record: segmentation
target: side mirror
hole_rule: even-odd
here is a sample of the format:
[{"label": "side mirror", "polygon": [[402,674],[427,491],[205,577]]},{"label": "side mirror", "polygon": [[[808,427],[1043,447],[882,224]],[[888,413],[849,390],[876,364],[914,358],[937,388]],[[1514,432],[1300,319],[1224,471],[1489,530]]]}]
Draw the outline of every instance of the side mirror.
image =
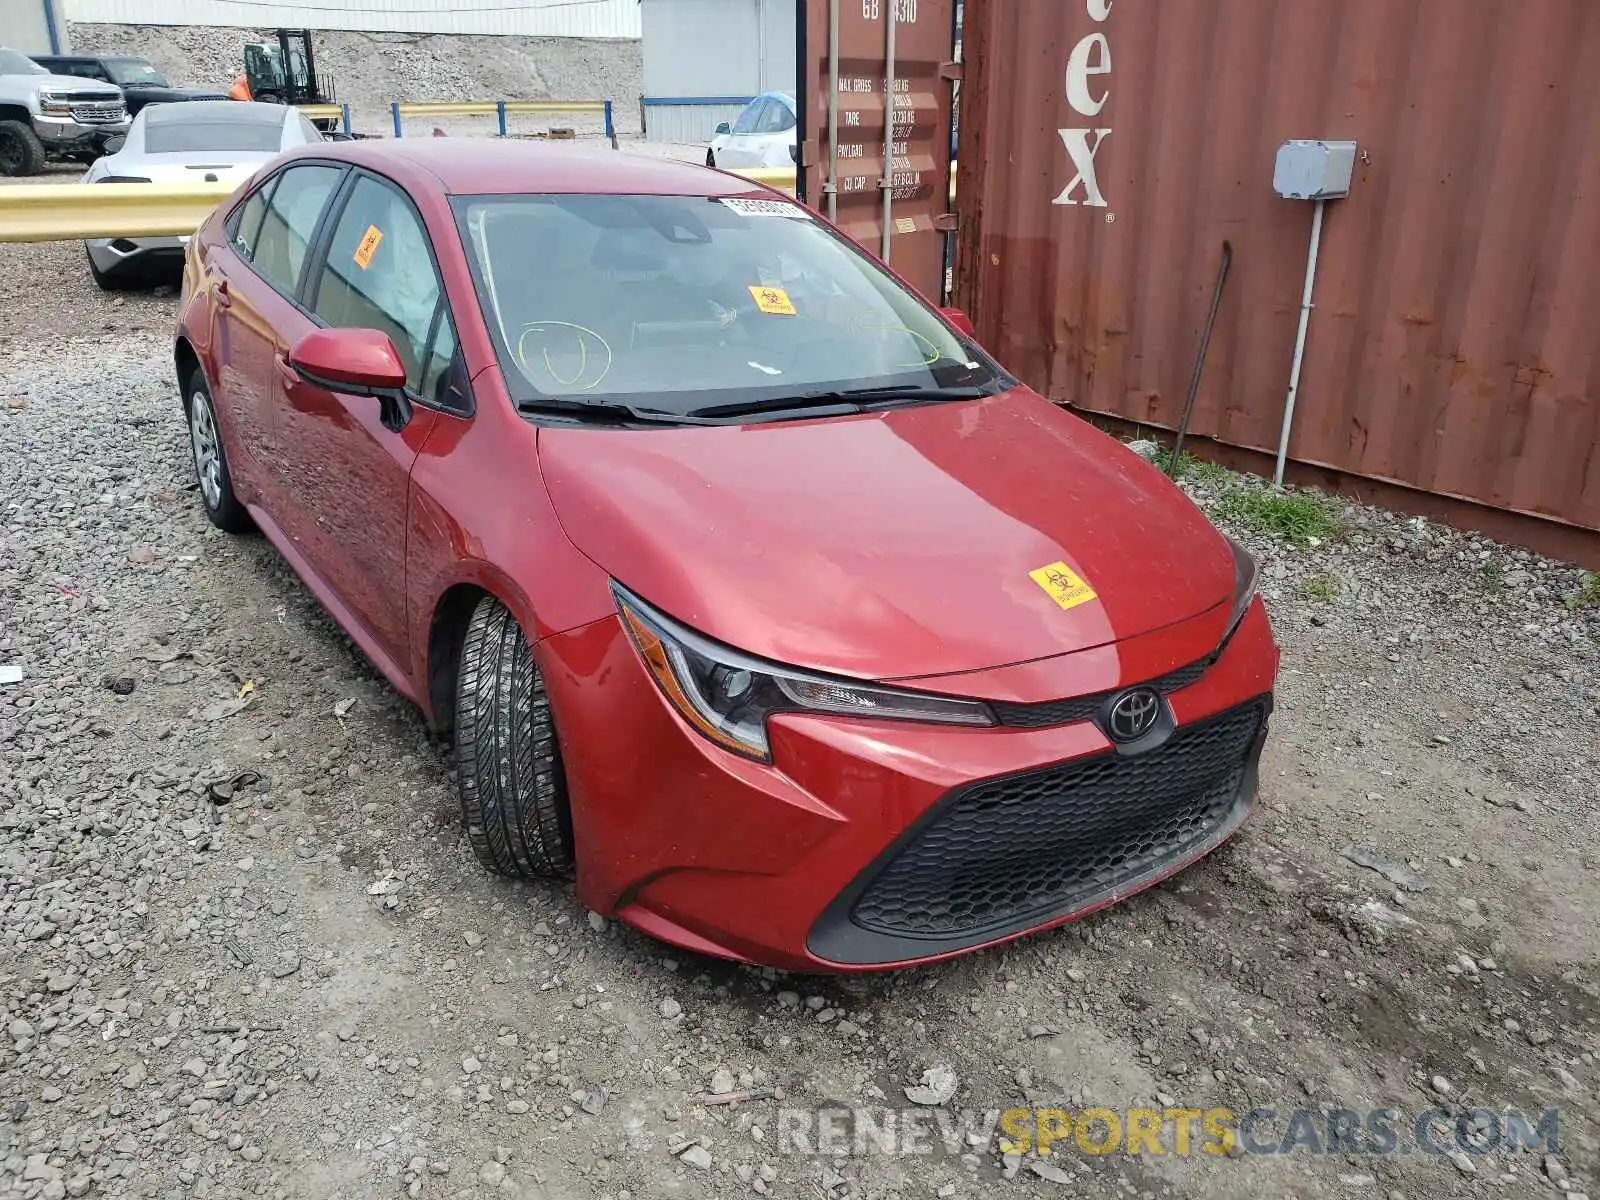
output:
[{"label": "side mirror", "polygon": [[970,318],[962,309],[951,307],[945,307],[940,310],[945,319],[959,332],[969,338],[975,338],[975,330]]},{"label": "side mirror", "polygon": [[386,428],[399,429],[409,422],[411,406],[405,391],[407,374],[405,366],[391,338],[381,331],[367,328],[329,328],[315,330],[301,338],[290,350],[288,362],[295,374],[311,385],[342,394],[376,397],[382,401],[382,417]]},{"label": "side mirror", "polygon": [[116,154],[126,145],[126,137],[123,135],[114,135],[104,140],[102,144],[102,153],[107,155]]},{"label": "side mirror", "polygon": [[731,127],[729,122],[724,121],[717,124],[714,131],[715,135],[725,135],[731,133]]}]

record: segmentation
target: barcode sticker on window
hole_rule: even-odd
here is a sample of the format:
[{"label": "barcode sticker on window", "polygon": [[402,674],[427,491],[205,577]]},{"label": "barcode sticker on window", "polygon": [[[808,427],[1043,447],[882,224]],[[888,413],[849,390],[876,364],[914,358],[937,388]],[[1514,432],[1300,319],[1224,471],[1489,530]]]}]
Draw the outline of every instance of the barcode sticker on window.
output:
[{"label": "barcode sticker on window", "polygon": [[720,201],[723,205],[744,216],[759,217],[782,217],[791,219],[808,220],[812,219],[812,214],[805,208],[799,204],[782,201],[723,197]]}]

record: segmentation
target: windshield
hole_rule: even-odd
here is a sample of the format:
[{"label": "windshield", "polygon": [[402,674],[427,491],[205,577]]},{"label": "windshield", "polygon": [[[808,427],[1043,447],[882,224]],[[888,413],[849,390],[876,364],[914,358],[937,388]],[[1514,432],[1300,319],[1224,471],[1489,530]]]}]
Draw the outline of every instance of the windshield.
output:
[{"label": "windshield", "polygon": [[229,121],[168,121],[161,123],[150,122],[145,128],[144,151],[151,154],[177,153],[262,152],[271,153],[279,150],[282,136],[281,123],[237,120]]},{"label": "windshield", "polygon": [[0,49],[0,75],[48,74],[49,72],[18,52],[6,49]]},{"label": "windshield", "polygon": [[113,82],[125,86],[148,85],[165,87],[169,85],[165,77],[148,63],[141,60],[108,60],[105,65]]},{"label": "windshield", "polygon": [[783,201],[700,197],[543,195],[463,198],[455,201],[483,310],[514,400],[550,398],[621,403],[678,414],[715,405],[739,405],[841,390],[992,388],[1004,378],[999,368],[860,252],[816,221],[805,208]]}]

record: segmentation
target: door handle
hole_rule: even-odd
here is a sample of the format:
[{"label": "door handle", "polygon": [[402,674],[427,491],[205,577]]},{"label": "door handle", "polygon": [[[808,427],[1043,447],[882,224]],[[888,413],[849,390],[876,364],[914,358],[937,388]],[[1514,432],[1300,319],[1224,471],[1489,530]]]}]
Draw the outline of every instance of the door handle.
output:
[{"label": "door handle", "polygon": [[218,306],[225,308],[232,306],[227,279],[218,279],[213,286],[213,295]]}]

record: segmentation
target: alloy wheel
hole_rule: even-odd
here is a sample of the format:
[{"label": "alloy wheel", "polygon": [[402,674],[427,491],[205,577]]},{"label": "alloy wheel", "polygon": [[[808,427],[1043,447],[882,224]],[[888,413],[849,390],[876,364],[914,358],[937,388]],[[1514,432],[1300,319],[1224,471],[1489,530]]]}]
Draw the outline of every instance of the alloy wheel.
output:
[{"label": "alloy wheel", "polygon": [[216,510],[222,499],[221,454],[214,417],[209,400],[203,391],[196,390],[190,400],[190,423],[191,439],[198,481],[208,508]]}]

